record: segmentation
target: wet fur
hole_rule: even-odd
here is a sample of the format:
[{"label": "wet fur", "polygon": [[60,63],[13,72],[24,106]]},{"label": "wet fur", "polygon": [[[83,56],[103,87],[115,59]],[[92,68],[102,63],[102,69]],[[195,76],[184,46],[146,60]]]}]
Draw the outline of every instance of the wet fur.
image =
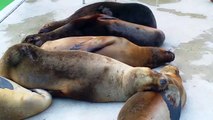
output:
[{"label": "wet fur", "polygon": [[128,41],[127,39],[119,37],[105,36],[96,36],[98,37],[92,36],[88,36],[86,37],[72,37],[64,38],[52,41],[48,41],[44,43],[41,47],[43,49],[51,51],[70,50],[81,50],[95,53],[107,56],[115,59],[125,63],[131,66],[138,67],[147,67],[154,68],[169,62],[173,61],[175,57],[174,53],[165,50],[161,48],[155,47],[141,47],[134,44]]},{"label": "wet fur", "polygon": [[27,44],[20,44],[13,46],[6,51],[0,62],[0,75],[8,78],[27,88],[39,88],[48,90],[56,93],[61,96],[68,97],[76,99],[97,102],[124,101],[126,100],[136,92],[146,90],[162,90],[166,88],[167,84],[167,80],[162,74],[155,72],[148,68],[142,67],[132,67],[108,57],[103,56],[86,52],[78,51],[54,51],[56,52],[45,51],[35,46]]},{"label": "wet fur", "polygon": [[47,24],[43,26],[39,32],[40,33],[46,33],[54,30],[69,23],[74,20],[84,16],[98,14],[103,14],[117,18],[125,21],[133,23],[147,26],[155,28],[157,27],[155,18],[151,10],[146,6],[141,4],[135,3],[125,3],[107,2],[96,2],[98,3],[91,4],[81,8],[69,17],[63,20],[59,21],[55,21]]},{"label": "wet fur", "polygon": [[142,25],[132,23],[128,22],[115,18],[102,14],[96,14],[94,15],[90,15],[79,18],[72,21],[70,23],[63,26],[53,31],[46,33],[40,34],[36,34],[27,36],[23,42],[30,43],[35,45],[40,46],[47,41],[53,40],[66,37],[75,36],[112,36],[123,37],[136,44],[140,46],[160,46],[164,43],[165,37],[164,33],[160,30]]}]

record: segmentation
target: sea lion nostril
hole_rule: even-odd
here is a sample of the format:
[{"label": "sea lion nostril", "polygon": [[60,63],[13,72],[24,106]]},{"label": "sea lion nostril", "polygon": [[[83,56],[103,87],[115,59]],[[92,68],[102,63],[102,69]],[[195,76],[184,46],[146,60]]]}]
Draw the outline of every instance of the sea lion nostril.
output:
[{"label": "sea lion nostril", "polygon": [[167,56],[169,57],[169,61],[173,61],[175,58],[175,54],[174,53],[170,51],[166,51]]},{"label": "sea lion nostril", "polygon": [[165,79],[161,79],[160,81],[160,85],[163,86],[167,85],[167,80]]},{"label": "sea lion nostril", "polygon": [[171,52],[171,56],[172,56],[171,58],[172,62],[175,58],[175,54]]}]

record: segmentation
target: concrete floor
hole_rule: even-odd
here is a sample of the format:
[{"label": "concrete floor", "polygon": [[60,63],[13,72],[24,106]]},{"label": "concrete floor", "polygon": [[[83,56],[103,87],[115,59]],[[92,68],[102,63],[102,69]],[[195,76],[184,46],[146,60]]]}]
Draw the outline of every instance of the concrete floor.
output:
[{"label": "concrete floor", "polygon": [[[213,74],[211,73],[213,68],[213,4],[208,0],[133,0],[120,0],[120,2],[140,2],[150,7],[155,15],[158,24],[158,28],[164,31],[166,35],[165,45],[161,46],[175,52],[177,58],[171,64],[178,66],[181,72],[181,75],[184,81],[184,85],[186,89],[188,99],[185,107],[182,112],[181,120],[198,120],[202,119],[207,120],[213,120]],[[26,0],[19,8],[0,24],[0,36],[1,38],[0,57],[7,48],[20,42],[26,35],[36,33],[41,26],[49,21],[63,19],[70,15],[79,8],[83,6],[81,1],[75,0]],[[54,99],[53,104],[49,109],[38,115],[29,119],[30,120],[50,120],[61,119],[84,120],[88,119],[95,120],[115,120],[119,111],[124,103],[116,103],[98,104],[66,99]],[[86,0],[87,5],[97,0]]]}]

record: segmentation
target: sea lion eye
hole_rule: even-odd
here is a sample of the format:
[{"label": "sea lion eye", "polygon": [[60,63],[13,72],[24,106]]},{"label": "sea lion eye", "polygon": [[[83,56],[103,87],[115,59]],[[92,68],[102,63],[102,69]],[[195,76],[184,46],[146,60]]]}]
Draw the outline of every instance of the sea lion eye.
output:
[{"label": "sea lion eye", "polygon": [[160,85],[163,86],[167,85],[168,83],[169,82],[165,79],[161,79],[160,81]]}]

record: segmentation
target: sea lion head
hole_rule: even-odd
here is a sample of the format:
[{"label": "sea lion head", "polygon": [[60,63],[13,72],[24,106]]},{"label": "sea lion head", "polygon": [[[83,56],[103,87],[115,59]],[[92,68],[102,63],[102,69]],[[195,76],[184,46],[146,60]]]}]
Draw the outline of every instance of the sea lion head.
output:
[{"label": "sea lion head", "polygon": [[160,72],[168,81],[168,85],[166,89],[157,92],[149,91],[138,92],[131,97],[127,101],[121,110],[118,116],[118,120],[180,120],[181,108],[185,104],[186,100],[186,96],[184,89],[182,85],[182,80],[179,74],[179,71],[177,67],[169,65],[168,65],[163,68]]},{"label": "sea lion head", "polygon": [[177,106],[178,106],[179,102],[181,105],[181,107],[185,107],[184,106],[186,102],[186,93],[182,83],[182,79],[179,74],[179,71],[177,67],[170,65],[168,65],[161,69],[160,73],[164,74],[167,78],[169,82],[168,88],[165,92],[164,94],[167,100],[169,100],[172,105]]},{"label": "sea lion head", "polygon": [[25,44],[21,43],[23,44],[18,44],[11,47],[5,52],[0,61],[0,75],[6,76],[4,75],[8,73],[6,73],[9,68],[14,67],[15,67],[21,63],[25,57],[29,57],[31,59],[36,60],[37,56],[37,54],[35,50],[33,50],[38,48],[36,46],[24,43]]},{"label": "sea lion head", "polygon": [[150,66],[152,66],[154,68],[159,66],[160,65],[171,62],[175,59],[175,54],[173,52],[165,50],[160,48],[161,49],[153,47],[152,52],[152,59],[150,61]]},{"label": "sea lion head", "polygon": [[132,71],[135,74],[132,74],[132,77],[136,80],[135,84],[137,91],[161,91],[166,89],[168,85],[168,81],[166,76],[165,76],[161,73],[154,71],[149,68],[143,67],[144,68],[136,67],[136,69]]}]

